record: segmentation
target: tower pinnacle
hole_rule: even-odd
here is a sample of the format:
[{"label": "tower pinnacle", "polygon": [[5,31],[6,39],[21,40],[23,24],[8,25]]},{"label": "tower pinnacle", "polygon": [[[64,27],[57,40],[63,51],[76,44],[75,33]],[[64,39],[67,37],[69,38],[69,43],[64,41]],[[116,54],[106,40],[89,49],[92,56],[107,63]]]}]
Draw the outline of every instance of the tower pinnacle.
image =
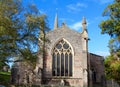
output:
[{"label": "tower pinnacle", "polygon": [[58,28],[58,16],[57,12],[55,17],[54,24],[54,30]]},{"label": "tower pinnacle", "polygon": [[83,17],[82,24],[82,34],[85,39],[88,39],[88,34],[86,26],[87,22],[86,23],[86,19],[87,18]]},{"label": "tower pinnacle", "polygon": [[87,18],[83,17],[82,24],[83,31],[86,30],[86,23],[87,25],[86,19]]}]

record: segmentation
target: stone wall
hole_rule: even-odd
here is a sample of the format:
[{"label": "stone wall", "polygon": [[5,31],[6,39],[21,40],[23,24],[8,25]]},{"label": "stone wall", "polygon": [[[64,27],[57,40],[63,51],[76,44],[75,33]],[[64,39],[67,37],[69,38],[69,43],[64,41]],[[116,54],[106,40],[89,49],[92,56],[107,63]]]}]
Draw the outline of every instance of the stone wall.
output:
[{"label": "stone wall", "polygon": [[[57,42],[63,39],[67,40],[71,45],[73,49],[73,73],[72,77],[71,77],[67,80],[65,80],[69,82],[69,84],[74,85],[78,85],[83,86],[84,82],[84,80],[86,80],[85,84],[87,84],[87,73],[86,71],[84,75],[84,71],[88,70],[87,69],[87,52],[83,51],[82,43],[83,45],[82,37],[81,33],[79,33],[68,28],[69,27],[64,26],[64,27],[59,28],[55,30],[51,31],[46,34],[46,36],[49,40],[50,42],[46,44],[47,49],[46,50],[47,54],[45,58],[44,59],[46,62],[44,67],[43,67],[45,79],[55,79],[53,78],[58,79],[52,76],[52,51],[54,47]],[[61,79],[67,78],[65,77],[61,77]],[[50,81],[52,80],[47,80]]]},{"label": "stone wall", "polygon": [[105,80],[106,82],[105,77],[105,72],[104,68],[105,70],[104,65],[104,57],[91,53],[89,53],[88,56],[90,60],[90,68],[91,74],[91,78],[89,78],[93,81],[91,81],[94,86],[94,84],[98,84],[104,86],[105,86],[106,83]]},{"label": "stone wall", "polygon": [[11,83],[17,85],[31,85],[35,84],[36,85],[40,85],[41,83],[41,72],[37,73],[34,72],[34,70],[33,65],[30,64],[25,62],[16,62],[12,68],[11,71]]}]

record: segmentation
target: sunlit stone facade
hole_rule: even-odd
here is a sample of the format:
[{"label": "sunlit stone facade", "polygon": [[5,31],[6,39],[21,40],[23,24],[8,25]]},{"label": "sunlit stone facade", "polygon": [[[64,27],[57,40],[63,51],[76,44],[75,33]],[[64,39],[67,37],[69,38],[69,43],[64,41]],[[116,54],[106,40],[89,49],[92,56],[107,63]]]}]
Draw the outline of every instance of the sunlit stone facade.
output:
[{"label": "sunlit stone facade", "polygon": [[[64,23],[63,22],[62,26],[58,27],[58,18],[56,14],[56,16],[54,25],[54,29],[46,33],[46,37],[49,41],[45,43],[45,49],[44,53],[42,53],[38,52],[38,57],[36,67],[33,73],[31,69],[31,71],[28,71],[32,68],[28,67],[28,70],[21,68],[19,68],[19,71],[25,72],[21,74],[21,73],[16,72],[17,74],[13,74],[13,82],[16,83],[18,82],[22,84],[23,83],[28,82],[32,84],[39,85],[43,84],[48,85],[65,85],[79,87],[89,87],[87,86],[92,87],[97,84],[103,86],[105,86],[105,79],[104,70],[103,57],[98,55],[93,54],[88,52],[88,39],[89,41],[86,25],[87,23],[85,18],[83,18],[82,23],[82,32],[78,32],[71,29]],[[16,78],[19,73],[19,82]],[[28,77],[29,77],[29,79],[25,78]],[[27,72],[27,74],[24,73]]]}]

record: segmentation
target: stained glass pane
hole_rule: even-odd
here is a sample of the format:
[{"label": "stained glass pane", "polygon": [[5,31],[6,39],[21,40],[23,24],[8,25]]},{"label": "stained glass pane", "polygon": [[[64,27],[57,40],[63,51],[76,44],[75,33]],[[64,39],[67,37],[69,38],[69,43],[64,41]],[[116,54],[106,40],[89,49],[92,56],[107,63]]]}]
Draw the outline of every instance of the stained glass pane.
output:
[{"label": "stained glass pane", "polygon": [[57,43],[56,48],[61,49],[62,45],[60,44],[58,44]]},{"label": "stained glass pane", "polygon": [[72,54],[70,52],[69,57],[69,76],[72,76]]},{"label": "stained glass pane", "polygon": [[56,69],[56,65],[55,67],[56,63],[55,65],[56,59],[55,54],[53,54],[52,67],[52,72],[53,76],[55,76],[57,72]]},{"label": "stained glass pane", "polygon": [[60,76],[60,54],[57,54],[57,76]]},{"label": "stained glass pane", "polygon": [[62,46],[66,49],[70,48],[68,47],[70,46],[66,43]]},{"label": "stained glass pane", "polygon": [[62,52],[61,57],[61,76],[64,76],[64,54]]},{"label": "stained glass pane", "polygon": [[66,52],[65,57],[65,76],[68,76],[68,54]]}]

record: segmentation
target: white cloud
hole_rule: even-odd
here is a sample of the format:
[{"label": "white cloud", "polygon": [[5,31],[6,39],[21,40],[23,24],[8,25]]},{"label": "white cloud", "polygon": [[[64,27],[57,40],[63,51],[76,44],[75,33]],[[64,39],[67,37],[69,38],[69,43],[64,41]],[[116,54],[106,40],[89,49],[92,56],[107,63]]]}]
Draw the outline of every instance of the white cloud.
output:
[{"label": "white cloud", "polygon": [[96,2],[98,4],[105,4],[113,2],[115,0],[83,0],[86,1],[90,3]]},{"label": "white cloud", "polygon": [[40,13],[44,14],[45,12],[43,10],[39,10]]},{"label": "white cloud", "polygon": [[[82,29],[82,21],[79,21],[74,23],[70,25],[69,26],[69,27],[77,31],[81,31]],[[87,21],[87,25],[85,26],[88,26],[90,24],[88,20]]]},{"label": "white cloud", "polygon": [[54,5],[55,4],[58,4],[58,0],[53,0]]},{"label": "white cloud", "polygon": [[92,18],[93,19],[88,19],[87,22],[87,24],[94,25],[96,25],[97,23],[97,27],[99,22],[100,24],[101,21],[106,19],[106,18],[99,16],[96,17]]},{"label": "white cloud", "polygon": [[59,18],[59,21],[60,19],[63,23],[64,20],[64,22],[69,21],[70,22],[74,22],[74,20],[69,18]]},{"label": "white cloud", "polygon": [[43,9],[39,9],[39,12],[42,14],[46,14],[47,12]]},{"label": "white cloud", "polygon": [[113,1],[114,0],[100,0],[101,4],[109,3]]},{"label": "white cloud", "polygon": [[81,30],[82,26],[81,22],[82,23],[83,22],[79,21],[69,26],[71,28],[77,31]]},{"label": "white cloud", "polygon": [[101,4],[104,4],[112,2],[114,0],[92,0],[94,1]]},{"label": "white cloud", "polygon": [[86,9],[87,5],[86,4],[80,3],[76,3],[76,6],[79,7],[85,7]]},{"label": "white cloud", "polygon": [[111,54],[108,52],[101,51],[97,51],[96,53],[95,51],[95,54],[100,55],[105,57]]},{"label": "white cloud", "polygon": [[81,11],[81,8],[86,8],[88,6],[86,4],[80,3],[76,3],[74,4],[70,4],[66,6],[68,10],[68,12],[77,12]]}]

